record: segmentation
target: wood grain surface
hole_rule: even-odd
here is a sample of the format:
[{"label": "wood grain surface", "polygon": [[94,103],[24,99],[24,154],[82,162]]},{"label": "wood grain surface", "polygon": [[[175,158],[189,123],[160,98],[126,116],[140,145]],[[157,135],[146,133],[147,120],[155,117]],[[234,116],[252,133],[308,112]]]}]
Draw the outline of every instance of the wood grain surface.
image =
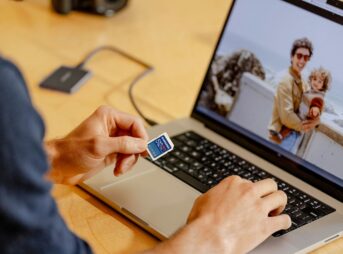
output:
[{"label": "wood grain surface", "polygon": [[[105,104],[110,105],[120,110],[136,114],[128,98],[128,86],[131,80],[144,69],[113,52],[103,52],[94,57],[85,67],[93,72],[92,78],[76,93],[71,95],[40,89],[37,84],[60,65],[75,66],[90,50],[103,45],[113,45],[147,62],[155,67],[155,71],[139,83],[134,93],[141,108],[148,116],[161,123],[174,119],[189,116],[216,42],[231,2],[224,0],[176,0],[172,1],[160,0],[131,0],[127,8],[110,18],[73,12],[67,16],[58,15],[51,10],[48,0],[32,0],[20,1],[0,0],[0,54],[15,62],[24,73],[35,105],[44,118],[47,126],[46,138],[60,137],[66,134],[99,106]],[[77,187],[54,185],[53,194],[62,215],[71,229],[89,242],[96,253],[132,253],[155,246],[159,241],[87,193]],[[343,253],[343,238],[338,240],[311,253],[322,254]]]}]

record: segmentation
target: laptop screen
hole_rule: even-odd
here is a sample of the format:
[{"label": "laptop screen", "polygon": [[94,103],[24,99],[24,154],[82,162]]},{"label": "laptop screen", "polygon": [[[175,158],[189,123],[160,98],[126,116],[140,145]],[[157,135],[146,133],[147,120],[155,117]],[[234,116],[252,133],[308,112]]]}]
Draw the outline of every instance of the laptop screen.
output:
[{"label": "laptop screen", "polygon": [[[343,74],[342,70],[343,44],[342,10],[339,5],[330,4],[325,0],[297,1],[267,0],[261,1],[237,0],[232,8],[203,84],[193,113],[200,114],[212,122],[233,130],[244,136],[246,140],[258,143],[260,147],[266,147],[287,158],[312,174],[318,175],[341,187],[343,186]],[[303,8],[311,4],[311,11]],[[298,2],[297,6],[289,2]],[[319,7],[321,15],[317,14]]]}]

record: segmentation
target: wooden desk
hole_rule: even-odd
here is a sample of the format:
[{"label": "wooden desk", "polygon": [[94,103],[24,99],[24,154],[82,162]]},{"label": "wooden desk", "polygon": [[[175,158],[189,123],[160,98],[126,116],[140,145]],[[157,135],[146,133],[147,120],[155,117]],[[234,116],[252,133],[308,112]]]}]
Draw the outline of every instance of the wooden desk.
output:
[{"label": "wooden desk", "polygon": [[[145,113],[160,122],[164,122],[189,115],[226,14],[230,1],[222,0],[177,0],[171,1],[149,0],[132,0],[128,8],[111,18],[82,14],[74,12],[66,17],[58,15],[51,11],[47,0],[28,0],[22,2],[0,1],[0,50],[2,54],[16,62],[24,72],[35,104],[45,119],[47,127],[47,138],[63,136],[80,122],[100,105],[108,104],[124,111],[136,114],[128,99],[127,90],[130,80],[143,69],[115,54],[107,52],[98,54],[87,66],[94,74],[93,78],[74,95],[67,95],[39,89],[38,84],[45,76],[60,65],[75,65],[91,50],[98,46],[107,44],[116,46],[134,55],[155,66],[156,71],[139,83],[135,91],[137,101]],[[61,212],[71,229],[89,242],[97,253],[132,253],[154,246],[158,241],[144,231],[77,187],[70,187],[55,185],[53,192]],[[342,253],[343,238],[313,253]]]}]

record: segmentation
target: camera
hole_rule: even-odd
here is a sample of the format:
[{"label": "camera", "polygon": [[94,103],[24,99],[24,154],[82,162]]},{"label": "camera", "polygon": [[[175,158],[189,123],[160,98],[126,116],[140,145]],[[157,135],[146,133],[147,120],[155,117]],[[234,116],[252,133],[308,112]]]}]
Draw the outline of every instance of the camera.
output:
[{"label": "camera", "polygon": [[97,14],[107,16],[111,16],[123,8],[127,5],[128,0],[52,0],[52,8],[57,12],[61,14],[68,14],[71,10],[83,11]]}]

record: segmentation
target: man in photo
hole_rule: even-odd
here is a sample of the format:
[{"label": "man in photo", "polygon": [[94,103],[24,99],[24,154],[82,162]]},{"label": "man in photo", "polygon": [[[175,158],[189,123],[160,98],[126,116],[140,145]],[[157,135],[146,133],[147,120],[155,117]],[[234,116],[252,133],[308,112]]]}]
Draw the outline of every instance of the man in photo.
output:
[{"label": "man in photo", "polygon": [[296,153],[299,144],[301,133],[311,130],[317,125],[319,124],[319,118],[307,120],[302,120],[298,114],[304,91],[309,90],[308,86],[301,76],[301,74],[307,63],[310,59],[313,53],[313,46],[310,40],[306,38],[302,38],[294,41],[291,51],[291,65],[285,75],[281,79],[279,83],[275,94],[271,121],[268,128],[270,139],[277,143],[284,149],[293,153]]}]

